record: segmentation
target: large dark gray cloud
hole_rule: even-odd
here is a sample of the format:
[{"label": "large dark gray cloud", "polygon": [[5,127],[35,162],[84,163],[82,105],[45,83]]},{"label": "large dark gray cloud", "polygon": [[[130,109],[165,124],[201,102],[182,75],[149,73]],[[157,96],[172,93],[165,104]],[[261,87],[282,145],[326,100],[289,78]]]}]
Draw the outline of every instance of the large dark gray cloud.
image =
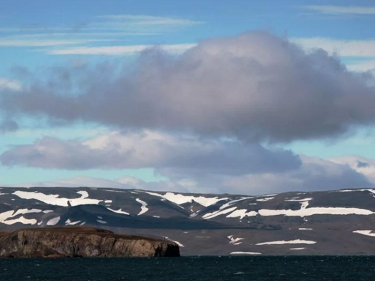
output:
[{"label": "large dark gray cloud", "polygon": [[49,81],[38,81],[18,93],[3,91],[0,100],[1,110],[7,112],[10,117],[18,115],[46,116],[51,120],[94,122],[126,128],[143,128],[192,131],[207,136],[234,136],[243,140],[267,140],[273,142],[287,142],[299,139],[315,139],[339,136],[358,126],[372,124],[375,120],[375,90],[367,76],[351,73],[334,57],[321,50],[307,53],[287,40],[264,32],[249,32],[237,36],[203,41],[185,53],[176,57],[157,49],[148,50],[142,53],[132,69],[128,68],[121,69],[110,64],[102,64],[93,69],[87,67],[55,69]]}]

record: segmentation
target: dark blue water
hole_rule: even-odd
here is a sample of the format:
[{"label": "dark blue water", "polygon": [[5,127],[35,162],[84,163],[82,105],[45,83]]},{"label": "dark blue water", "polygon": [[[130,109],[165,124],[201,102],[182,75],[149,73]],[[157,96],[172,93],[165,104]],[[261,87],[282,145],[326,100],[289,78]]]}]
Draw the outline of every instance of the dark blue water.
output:
[{"label": "dark blue water", "polygon": [[168,281],[177,280],[252,280],[289,280],[351,280],[355,281],[368,280],[375,281],[375,256],[288,256],[284,257],[268,256],[254,257],[192,257],[170,258],[134,258],[114,259],[110,258],[98,259],[0,259],[0,281],[40,280],[79,281],[107,281],[126,280],[130,281],[151,280],[157,281],[162,280]]}]

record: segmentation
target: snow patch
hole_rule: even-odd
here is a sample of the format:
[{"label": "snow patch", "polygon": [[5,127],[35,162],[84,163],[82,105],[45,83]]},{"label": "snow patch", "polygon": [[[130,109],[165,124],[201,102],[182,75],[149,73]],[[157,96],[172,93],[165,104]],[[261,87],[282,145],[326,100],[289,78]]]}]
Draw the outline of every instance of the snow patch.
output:
[{"label": "snow patch", "polygon": [[243,238],[234,238],[233,235],[230,235],[226,237],[230,240],[229,243],[235,245],[239,245],[243,242],[241,240],[245,239]]},{"label": "snow patch", "polygon": [[257,252],[247,252],[235,251],[237,252],[232,252],[229,254],[234,255],[261,255],[261,253]]},{"label": "snow patch", "polygon": [[39,209],[20,209],[16,211],[13,216],[15,216],[21,214],[34,213],[38,213],[43,211]]},{"label": "snow patch", "polygon": [[235,210],[236,209],[238,208],[236,207],[232,207],[228,209],[220,210],[210,213],[205,214],[202,218],[205,219],[211,219],[220,215],[226,214],[231,212]]},{"label": "snow patch", "polygon": [[234,217],[240,217],[238,218],[242,219],[247,216],[256,216],[257,214],[257,212],[255,211],[249,211],[249,212],[245,209],[239,209],[234,211],[230,214],[226,216],[227,218]]},{"label": "snow patch", "polygon": [[165,193],[164,195],[152,192],[150,192],[144,191],[147,193],[151,195],[161,197],[178,205],[187,203],[191,203],[194,201],[193,200],[199,204],[205,207],[215,204],[219,201],[226,200],[228,200],[228,198],[209,197],[197,196],[191,196],[179,194],[177,194],[170,192]]},{"label": "snow patch", "polygon": [[82,221],[72,221],[69,219],[67,219],[65,223],[65,225],[75,225],[81,222]]},{"label": "snow patch", "polygon": [[278,241],[274,241],[258,243],[255,245],[274,245],[291,244],[313,244],[317,243],[316,241],[304,240],[297,239],[295,240],[286,241],[284,240]]},{"label": "snow patch", "polygon": [[252,197],[242,197],[242,198],[230,201],[224,204],[220,207],[220,210],[224,209],[233,205],[234,204],[244,200],[254,198]]},{"label": "snow patch", "polygon": [[347,215],[351,214],[360,215],[369,215],[375,213],[370,210],[357,208],[331,207],[317,207],[307,208],[309,201],[313,198],[295,199],[288,199],[291,201],[297,201],[301,203],[301,207],[299,210],[283,209],[279,210],[265,209],[261,209],[257,211],[248,211],[245,209],[240,209],[236,211],[237,207],[233,207],[228,209],[224,209],[241,200],[247,199],[245,198],[240,199],[231,201],[222,205],[219,210],[214,212],[205,214],[203,217],[205,219],[210,219],[223,214],[227,214],[231,212],[227,217],[238,217],[242,219],[247,216],[252,217],[259,215],[264,216],[276,216],[280,215],[289,216],[298,216],[303,217],[315,215]]},{"label": "snow patch", "polygon": [[0,223],[11,225],[16,223],[20,223],[33,225],[37,223],[37,220],[33,219],[27,219],[22,216],[18,217],[20,218],[13,218],[17,216],[19,215],[31,213],[38,213],[43,211],[39,209],[19,209],[16,211],[12,210],[1,213],[0,214]]},{"label": "snow patch", "polygon": [[138,216],[143,214],[147,212],[148,211],[147,204],[147,203],[143,201],[138,198],[136,198],[136,201],[142,205],[141,208],[141,210],[138,214]]},{"label": "snow patch", "polygon": [[176,243],[179,247],[183,247],[185,246],[181,243],[175,240],[170,239],[169,237],[164,236],[164,238],[170,241]]},{"label": "snow patch", "polygon": [[12,225],[16,223],[18,223],[34,225],[38,222],[37,221],[36,219],[28,219],[22,216],[19,217],[19,218],[11,220],[7,220],[2,223],[9,225]]},{"label": "snow patch", "polygon": [[197,216],[200,212],[201,211],[197,211],[197,212],[191,214],[190,217],[192,218]]},{"label": "snow patch", "polygon": [[375,233],[372,233],[372,230],[356,230],[352,232],[355,233],[356,233],[368,236],[375,237]]},{"label": "snow patch", "polygon": [[115,213],[123,214],[128,215],[129,215],[129,213],[121,210],[122,209],[116,210],[110,208],[106,208],[109,210]]},{"label": "snow patch", "polygon": [[294,197],[290,199],[286,199],[285,201],[298,202],[304,202],[312,200],[314,198],[304,198],[300,199],[299,197]]},{"label": "snow patch", "polygon": [[53,218],[48,221],[47,224],[48,225],[50,226],[55,225],[59,222],[60,218],[60,216]]},{"label": "snow patch", "polygon": [[105,191],[113,192],[122,193],[127,193],[125,191],[121,190],[115,190],[109,189],[105,189]]},{"label": "snow patch", "polygon": [[[357,208],[352,208],[330,207],[315,207],[306,209],[306,206],[301,206],[301,209],[297,210],[278,210],[262,209],[257,212],[262,216],[275,216],[279,215],[292,216],[300,216],[300,217],[316,215],[347,215],[351,214],[360,215],[369,215],[374,213],[369,210]],[[308,203],[307,201],[303,203]]]},{"label": "snow patch", "polygon": [[255,200],[259,202],[264,202],[274,199],[274,197],[269,197],[265,198],[261,198]]},{"label": "snow patch", "polygon": [[20,191],[19,190],[12,193],[22,199],[35,199],[43,202],[47,204],[62,206],[68,206],[68,200],[72,206],[82,205],[87,204],[97,204],[103,200],[94,199],[90,199],[87,191],[78,191],[77,193],[81,195],[81,197],[79,198],[62,198],[57,194],[45,194],[40,192]]}]

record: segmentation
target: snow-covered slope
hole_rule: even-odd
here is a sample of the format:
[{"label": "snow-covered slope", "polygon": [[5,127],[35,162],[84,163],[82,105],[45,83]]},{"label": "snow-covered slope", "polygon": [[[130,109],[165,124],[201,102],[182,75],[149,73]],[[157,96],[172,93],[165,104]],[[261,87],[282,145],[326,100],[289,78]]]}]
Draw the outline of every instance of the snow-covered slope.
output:
[{"label": "snow-covered slope", "polygon": [[[10,188],[2,187],[0,191],[0,230],[11,230],[26,226],[41,227],[63,225],[91,225],[120,231],[168,237],[184,245],[184,250],[188,253],[218,253],[222,254],[234,252],[279,253],[274,250],[284,246],[283,250],[294,254],[317,253],[325,248],[338,249],[341,242],[357,244],[357,251],[368,253],[375,242],[373,232],[375,232],[375,191],[371,189],[360,189],[303,193],[296,192],[258,196],[203,194],[189,194],[140,190],[128,190],[101,188]],[[287,244],[302,244],[294,241],[314,241],[315,243],[305,243],[304,248],[285,248]],[[337,247],[324,245],[321,241],[327,241],[334,237],[338,239]],[[347,253],[356,253],[353,249]]]}]

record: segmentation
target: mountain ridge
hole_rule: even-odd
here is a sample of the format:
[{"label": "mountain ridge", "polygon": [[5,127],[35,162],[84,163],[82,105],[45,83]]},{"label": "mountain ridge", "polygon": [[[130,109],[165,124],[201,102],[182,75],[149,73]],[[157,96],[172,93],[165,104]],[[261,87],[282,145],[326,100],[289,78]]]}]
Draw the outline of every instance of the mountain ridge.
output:
[{"label": "mountain ridge", "polygon": [[0,190],[0,231],[7,231],[22,227],[39,227],[73,225],[86,225],[108,229],[118,233],[152,236],[170,239],[180,244],[180,250],[182,255],[273,254],[375,254],[375,236],[372,232],[375,228],[375,189],[355,189],[308,192],[290,192],[255,196],[245,195],[187,193],[152,191],[133,189],[94,188],[84,187],[70,188],[56,187],[52,188],[40,187],[27,188],[3,187]]}]

